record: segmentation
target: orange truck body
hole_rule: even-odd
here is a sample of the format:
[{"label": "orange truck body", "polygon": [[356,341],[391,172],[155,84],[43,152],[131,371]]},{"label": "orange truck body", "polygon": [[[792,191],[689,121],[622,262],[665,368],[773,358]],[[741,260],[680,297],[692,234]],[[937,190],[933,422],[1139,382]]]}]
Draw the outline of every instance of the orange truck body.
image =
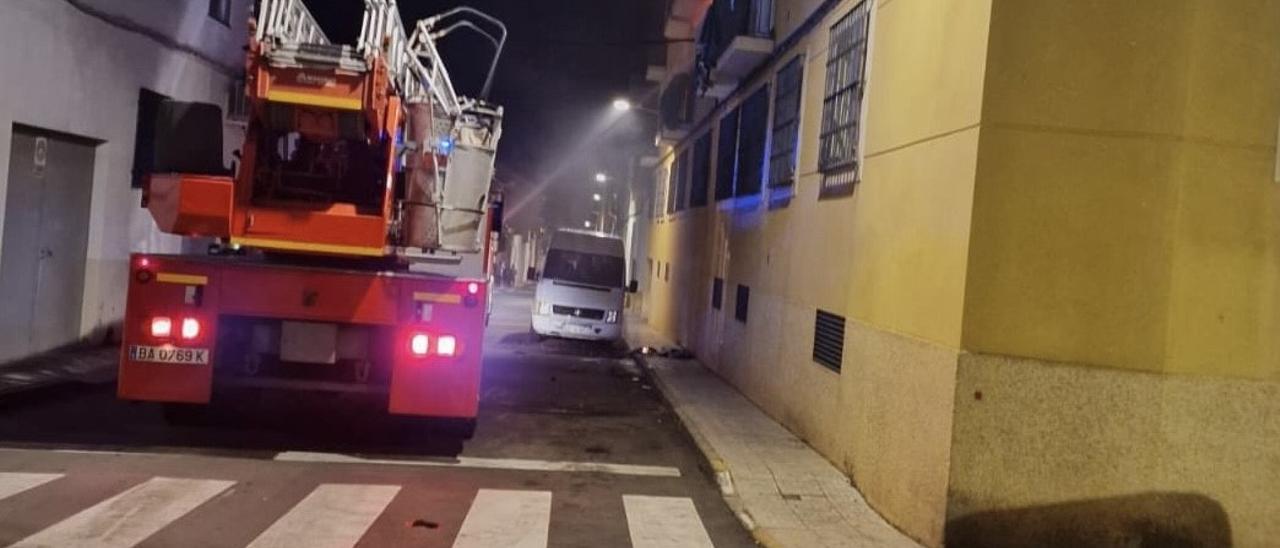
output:
[{"label": "orange truck body", "polygon": [[[389,232],[396,219],[394,178],[404,126],[404,108],[381,57],[370,57],[365,71],[270,66],[258,41],[251,39],[247,60],[247,90],[252,116],[236,174],[154,173],[144,189],[143,202],[162,231],[187,237],[216,239],[228,248],[254,250],[252,255],[221,256],[134,254],[130,261],[117,396],[121,399],[207,405],[220,385],[385,394],[388,412],[395,414],[469,419],[477,414],[491,237],[485,233],[483,255],[440,270],[410,269],[398,255]],[[384,169],[367,177],[367,189],[383,195],[381,210],[335,200],[328,203],[266,203],[254,194],[264,124],[282,124],[320,140],[349,131],[354,119]],[[283,351],[289,331],[323,334],[316,346],[332,346],[332,359],[279,365],[298,373],[285,376],[260,376],[259,349]],[[266,120],[284,111],[290,118]],[[484,227],[491,227],[492,214],[486,214]]]}]

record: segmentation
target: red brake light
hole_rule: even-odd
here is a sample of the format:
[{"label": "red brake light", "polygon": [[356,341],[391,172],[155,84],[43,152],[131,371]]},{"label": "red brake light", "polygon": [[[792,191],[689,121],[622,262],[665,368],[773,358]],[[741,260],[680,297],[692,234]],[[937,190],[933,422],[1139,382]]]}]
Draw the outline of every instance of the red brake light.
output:
[{"label": "red brake light", "polygon": [[410,340],[410,350],[415,356],[422,357],[427,355],[429,351],[429,336],[422,333],[417,333],[412,336]]},{"label": "red brake light", "polygon": [[479,287],[478,283],[474,282],[470,282],[467,286],[467,290],[468,294],[473,295],[477,295],[479,291]]},{"label": "red brake light", "polygon": [[172,335],[172,322],[170,318],[166,317],[155,317],[151,319],[150,332],[152,337],[161,338],[166,338]]},{"label": "red brake light", "polygon": [[197,319],[191,318],[184,318],[181,327],[181,336],[183,339],[190,340],[196,339],[200,333],[200,323]]},{"label": "red brake light", "polygon": [[456,355],[457,351],[457,342],[455,337],[450,335],[443,335],[438,338],[437,343],[437,354],[444,357],[451,357]]}]

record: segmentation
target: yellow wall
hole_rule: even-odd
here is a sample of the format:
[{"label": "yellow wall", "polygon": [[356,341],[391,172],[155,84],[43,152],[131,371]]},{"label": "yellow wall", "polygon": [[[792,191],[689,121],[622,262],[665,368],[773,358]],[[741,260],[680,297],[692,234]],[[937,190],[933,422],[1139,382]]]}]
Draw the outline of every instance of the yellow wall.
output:
[{"label": "yellow wall", "polygon": [[[1167,0],[1048,2],[1013,0],[878,0],[873,11],[861,180],[851,197],[819,198],[818,144],[829,27],[857,4],[845,0],[777,63],[805,54],[799,172],[791,200],[771,208],[767,188],[763,200],[730,200],[653,223],[650,256],[673,265],[671,282],[654,281],[649,308],[653,325],[690,347],[710,366],[850,475],[872,505],[894,524],[930,546],[942,543],[945,520],[991,510],[1150,492],[1189,490],[1224,507],[1243,545],[1266,537],[1265,492],[1280,482],[1257,432],[1277,431],[1266,410],[1275,385],[1280,376],[1280,184],[1273,180],[1280,106],[1280,0]],[[843,371],[830,372],[811,359],[815,308],[848,317]],[[735,287],[751,286],[751,318],[744,324],[733,319]],[[725,277],[724,310],[710,309],[710,279]],[[780,1],[780,11],[806,9],[817,1]],[[713,116],[711,124],[741,99],[734,95]],[[1236,411],[1208,410],[1216,402],[1235,402]],[[1215,474],[1214,460],[1234,463]],[[1255,480],[1241,483],[1239,469]]]},{"label": "yellow wall", "polygon": [[[844,1],[768,71],[766,78],[796,54],[805,54],[799,165],[794,195],[786,205],[771,207],[767,188],[762,199],[731,200],[653,222],[650,255],[675,264],[671,284],[653,283],[651,325],[692,347],[701,359],[852,476],[875,507],[911,535],[932,544],[940,543],[945,509],[956,354],[959,343],[969,223],[978,141],[988,3],[968,0],[892,0],[873,8],[862,182],[851,196],[819,199],[818,134],[821,122],[829,28],[858,3]],[[850,325],[843,374],[831,371],[812,361],[814,313],[818,308],[846,316]],[[736,285],[751,287],[750,318],[746,325],[733,319]],[[724,310],[710,309],[710,280],[714,276],[725,277]],[[753,82],[713,114],[713,121],[756,88]],[[675,279],[681,262],[701,262],[681,284]],[[702,132],[696,128],[680,146],[689,146]],[[697,247],[701,255],[682,255]],[[819,4],[798,0],[798,7]]]},{"label": "yellow wall", "polygon": [[1280,320],[1280,295],[1277,291],[1277,185],[1272,181],[1277,119],[1280,114],[1280,49],[1266,44],[1280,33],[1280,3],[1273,0],[1229,3],[1190,0],[1176,1],[1053,3],[999,0],[993,11],[966,301],[963,342],[966,350],[1133,369],[1280,378],[1280,344],[1271,336]]},{"label": "yellow wall", "polygon": [[1280,0],[1176,0],[1048,2],[994,0],[963,320],[963,355],[958,365],[948,510],[953,536],[969,516],[980,515],[994,543],[1036,545],[1068,523],[1084,545],[1123,535],[1165,533],[1212,540],[1204,545],[1269,546],[1277,536],[1275,494],[1280,487],[1275,438],[1280,422],[1275,410],[1280,388],[1280,217],[1280,186],[1274,179],[1277,125],[1280,120]]},{"label": "yellow wall", "polygon": [[1233,3],[1196,2],[1187,35],[1188,49],[1183,129],[1176,208],[1171,230],[1174,236],[1166,367],[1168,372],[1224,375],[1280,381],[1280,234],[1280,181],[1275,181],[1277,133],[1280,115],[1280,0]]}]

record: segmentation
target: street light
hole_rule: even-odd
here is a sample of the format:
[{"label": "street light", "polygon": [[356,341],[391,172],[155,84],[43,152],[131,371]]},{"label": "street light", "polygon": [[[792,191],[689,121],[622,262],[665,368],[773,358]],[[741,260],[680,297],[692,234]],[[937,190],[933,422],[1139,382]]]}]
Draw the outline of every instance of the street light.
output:
[{"label": "street light", "polygon": [[591,222],[589,221],[584,221],[584,228],[591,228]]},{"label": "street light", "polygon": [[599,183],[603,183],[607,182],[609,178],[605,173],[601,172],[597,172],[595,175],[595,181]]},{"label": "street light", "polygon": [[626,98],[618,98],[613,101],[612,105],[613,109],[622,112],[630,111],[633,107],[632,103]]},{"label": "street light", "polygon": [[594,201],[599,202],[601,201],[602,197],[600,194],[596,193],[592,197]]}]

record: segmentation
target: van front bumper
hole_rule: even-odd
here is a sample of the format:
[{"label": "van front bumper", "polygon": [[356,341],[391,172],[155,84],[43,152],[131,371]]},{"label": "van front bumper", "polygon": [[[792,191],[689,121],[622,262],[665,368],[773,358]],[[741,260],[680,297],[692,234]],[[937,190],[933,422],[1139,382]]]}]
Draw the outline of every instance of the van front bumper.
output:
[{"label": "van front bumper", "polygon": [[533,314],[532,325],[534,332],[539,335],[584,340],[612,341],[622,339],[622,327],[620,323],[608,323],[601,321],[591,321],[572,318],[565,316]]}]

